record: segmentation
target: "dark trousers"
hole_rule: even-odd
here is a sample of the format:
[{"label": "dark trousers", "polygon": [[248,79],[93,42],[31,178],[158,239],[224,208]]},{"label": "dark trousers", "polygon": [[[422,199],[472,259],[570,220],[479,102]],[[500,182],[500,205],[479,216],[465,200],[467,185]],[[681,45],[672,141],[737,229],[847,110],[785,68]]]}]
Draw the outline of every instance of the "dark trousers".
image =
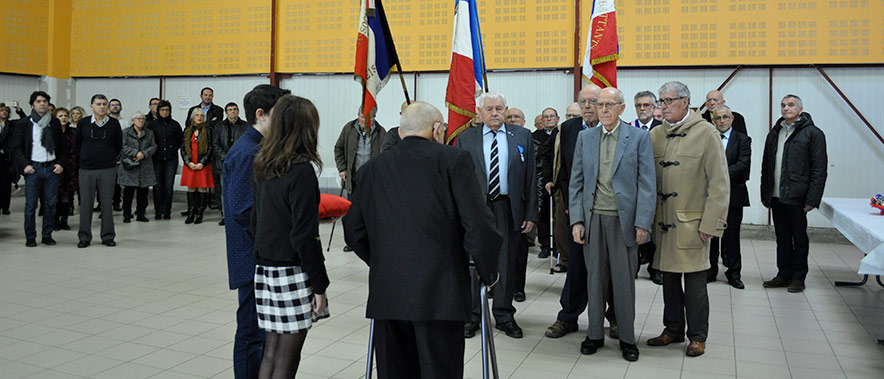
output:
[{"label": "dark trousers", "polygon": [[123,199],[123,206],[124,214],[130,216],[132,215],[131,209],[133,197],[137,194],[136,212],[135,213],[136,216],[145,216],[145,212],[148,204],[148,197],[149,187],[137,187],[127,186],[124,188]]},{"label": "dark trousers", "polygon": [[24,226],[26,239],[36,239],[36,214],[38,197],[41,201],[43,206],[43,215],[42,232],[41,237],[45,238],[51,236],[54,226],[54,219],[56,208],[56,203],[59,181],[59,175],[53,172],[54,167],[33,166],[35,173],[24,175],[26,186],[26,202],[24,216]]},{"label": "dark trousers", "polygon": [[[117,167],[94,170],[79,169],[79,187],[86,204],[94,204],[97,191],[101,212],[101,241],[113,240],[115,236],[112,201],[117,174]],[[80,212],[80,222],[78,235],[79,241],[84,241],[91,242],[93,238],[92,231],[92,216],[93,210],[91,206],[89,207],[81,207]]]},{"label": "dark trousers", "polygon": [[157,160],[153,160],[157,183],[154,187],[154,205],[156,213],[162,213],[169,214],[171,210],[174,182],[178,167],[178,161],[173,159],[167,160]]},{"label": "dark trousers", "polygon": [[[561,192],[557,192],[553,197],[554,202],[552,211],[554,215],[553,224],[553,236],[558,254],[562,265],[567,266],[569,261],[569,252],[573,243],[571,235],[571,229],[569,217],[565,212],[567,205],[562,198]],[[577,265],[582,267],[582,263]]]},{"label": "dark trousers", "polygon": [[535,227],[537,232],[537,236],[539,244],[542,247],[550,248],[551,246],[551,197],[545,190],[541,190],[541,195],[538,199],[539,207],[539,218]]},{"label": "dark trousers", "polygon": [[[692,341],[705,342],[708,334],[709,302],[707,290],[706,270],[689,273],[681,273],[663,272],[664,315],[663,320],[665,328],[664,333],[676,339],[680,339],[686,335]],[[684,279],[684,290],[682,286],[682,275]],[[687,322],[687,331],[685,331],[685,322]]]},{"label": "dark trousers", "polygon": [[233,349],[233,360],[235,379],[248,379],[257,378],[262,358],[265,339],[265,332],[259,328],[256,307],[254,284],[250,283],[237,289],[238,293],[238,306],[236,314],[236,320],[237,324]]},{"label": "dark trousers", "polygon": [[223,160],[216,160],[212,166],[214,186],[213,190],[214,194],[215,202],[218,208],[218,209],[222,209],[223,205],[223,195],[222,180]]},{"label": "dark trousers", "polygon": [[516,254],[515,271],[516,276],[515,279],[515,287],[514,292],[525,292],[525,287],[527,271],[527,266],[529,242],[527,234],[519,234],[518,241],[518,246]]},{"label": "dark trousers", "polygon": [[743,215],[743,207],[730,207],[728,211],[727,222],[728,226],[720,239],[716,237],[712,239],[710,250],[710,268],[707,272],[709,278],[715,279],[719,271],[718,262],[719,255],[721,255],[723,263],[727,268],[725,275],[728,280],[737,280],[741,279],[741,262],[740,239],[740,232]]},{"label": "dark trousers", "polygon": [[114,189],[112,204],[114,208],[120,207],[121,203],[122,195],[122,186],[118,184],[115,184]]},{"label": "dark trousers", "polygon": [[11,162],[5,161],[0,161],[0,210],[8,210],[10,206],[12,185],[12,176],[10,169]]},{"label": "dark trousers", "polygon": [[777,246],[777,257],[778,277],[789,281],[798,280],[804,281],[808,272],[809,241],[807,233],[807,217],[802,206],[779,203],[778,198],[772,198],[771,203],[771,209],[774,223]]},{"label": "dark trousers", "polygon": [[465,342],[463,336],[464,323],[460,321],[425,321],[379,320],[375,321],[375,343],[377,362],[377,372],[380,379],[395,378],[446,379],[463,378]]},{"label": "dark trousers", "polygon": [[564,322],[572,323],[576,323],[580,315],[586,310],[588,298],[587,289],[587,273],[583,251],[583,246],[574,242],[572,238],[569,242],[570,257],[566,274],[566,278],[560,298],[560,303],[562,307],[558,314],[557,319]]},{"label": "dark trousers", "polygon": [[[513,321],[515,310],[513,303],[517,274],[515,270],[516,256],[521,233],[514,229],[513,219],[511,213],[510,200],[505,199],[487,202],[494,216],[496,229],[503,237],[498,263],[499,282],[492,289],[493,293],[492,314],[497,322]],[[476,273],[472,274],[472,322],[479,322],[481,318],[481,302],[479,298],[479,288],[481,284]]]},{"label": "dark trousers", "polygon": [[[639,245],[638,249],[639,259],[639,268],[642,263],[647,261],[647,271],[650,277],[653,277],[658,270],[652,268],[653,263],[656,249],[656,245],[652,240],[643,244]],[[636,273],[638,273],[638,267]]]}]

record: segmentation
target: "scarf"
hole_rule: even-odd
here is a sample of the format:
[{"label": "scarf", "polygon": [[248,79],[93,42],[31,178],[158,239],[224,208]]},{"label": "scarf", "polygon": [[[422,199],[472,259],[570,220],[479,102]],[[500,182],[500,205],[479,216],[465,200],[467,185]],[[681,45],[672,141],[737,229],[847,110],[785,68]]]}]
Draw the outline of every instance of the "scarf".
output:
[{"label": "scarf", "polygon": [[51,128],[49,125],[52,117],[50,112],[46,112],[42,117],[33,109],[30,118],[37,126],[42,129],[41,136],[41,144],[50,154],[54,154],[55,147],[55,143]]},{"label": "scarf", "polygon": [[191,139],[195,131],[199,131],[198,142],[198,149],[197,156],[203,156],[208,150],[209,137],[205,134],[209,131],[206,123],[200,124],[192,124],[186,128],[184,133],[185,139],[183,142],[184,144],[185,151],[189,157],[193,157]]}]

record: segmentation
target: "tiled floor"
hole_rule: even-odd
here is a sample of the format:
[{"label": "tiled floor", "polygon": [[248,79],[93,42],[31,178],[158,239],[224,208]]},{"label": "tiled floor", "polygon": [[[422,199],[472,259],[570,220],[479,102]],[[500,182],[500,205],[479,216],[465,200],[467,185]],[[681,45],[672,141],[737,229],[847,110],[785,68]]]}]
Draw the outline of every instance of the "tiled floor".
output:
[{"label": "tiled floor", "polygon": [[[16,197],[11,216],[0,216],[0,349],[0,378],[63,378],[74,377],[115,378],[155,378],[232,377],[231,357],[236,294],[228,289],[223,233],[217,212],[210,212],[205,224],[186,226],[178,216],[172,221],[124,224],[117,216],[117,248],[95,245],[86,249],[76,249],[76,231],[56,232],[57,247],[25,248],[22,227],[22,197]],[[833,280],[853,279],[861,254],[854,246],[812,244],[808,289],[802,294],[788,294],[784,289],[764,290],[760,282],[775,273],[773,241],[743,240],[743,276],[748,288],[739,292],[720,282],[709,285],[711,312],[707,354],[697,358],[685,358],[684,345],[650,348],[642,341],[661,333],[663,308],[661,288],[642,277],[637,283],[636,329],[640,335],[641,360],[630,364],[621,358],[612,340],[594,356],[581,356],[578,351],[583,332],[556,339],[543,338],[543,331],[554,319],[564,275],[548,275],[548,263],[533,256],[529,260],[528,301],[516,304],[518,321],[526,337],[517,341],[499,333],[496,338],[502,378],[561,378],[884,378],[884,347],[876,345],[876,338],[884,338],[884,289],[871,284],[858,288],[834,288]],[[298,378],[359,378],[364,375],[369,323],[364,317],[367,269],[352,253],[342,253],[342,236],[339,224],[326,259],[332,283],[329,292],[332,317],[310,331]],[[468,339],[465,372],[468,377],[482,377],[479,338]],[[321,232],[325,245],[332,225],[323,225]]]}]

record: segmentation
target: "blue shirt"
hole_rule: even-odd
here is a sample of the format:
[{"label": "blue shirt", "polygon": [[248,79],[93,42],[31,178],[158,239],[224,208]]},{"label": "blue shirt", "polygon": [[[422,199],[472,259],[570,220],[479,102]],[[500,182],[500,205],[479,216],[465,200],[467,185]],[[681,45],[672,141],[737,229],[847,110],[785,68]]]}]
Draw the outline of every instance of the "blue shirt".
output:
[{"label": "blue shirt", "polygon": [[234,289],[253,284],[256,264],[253,251],[254,245],[254,237],[251,233],[250,226],[253,198],[253,162],[259,150],[259,144],[263,137],[253,126],[249,126],[243,136],[236,141],[230,149],[224,161],[222,176],[223,188],[223,206],[224,210],[229,282],[229,288]]},{"label": "blue shirt", "polygon": [[[506,125],[502,125],[498,130],[496,137],[498,146],[498,159],[500,190],[500,195],[508,195],[508,167],[509,155],[508,142],[506,130]],[[488,126],[483,126],[483,151],[485,162],[487,179],[490,185],[491,157],[491,145],[494,133]]]},{"label": "blue shirt", "polygon": [[726,131],[727,132],[721,133],[722,137],[722,142],[723,148],[725,148],[726,149],[728,141],[729,141],[731,134],[731,133],[733,129],[731,128]]}]

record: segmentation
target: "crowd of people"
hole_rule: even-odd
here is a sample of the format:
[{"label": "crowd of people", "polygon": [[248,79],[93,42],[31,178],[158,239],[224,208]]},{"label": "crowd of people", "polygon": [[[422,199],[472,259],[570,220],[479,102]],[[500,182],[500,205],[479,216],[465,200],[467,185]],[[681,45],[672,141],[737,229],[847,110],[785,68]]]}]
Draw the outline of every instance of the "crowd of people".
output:
[{"label": "crowd of people", "polygon": [[[747,207],[752,148],[743,116],[731,109],[717,89],[707,93],[704,112],[691,108],[689,87],[675,80],[633,96],[637,119],[625,122],[626,97],[619,89],[586,85],[567,109],[564,123],[553,106],[534,117],[535,131],[527,130],[525,112],[508,106],[503,94],[488,91],[478,98],[474,125],[457,135],[455,146],[445,146],[447,127],[438,109],[424,102],[403,103],[399,126],[388,131],[362,109],[343,127],[335,147],[335,165],[353,206],[343,220],[346,246],[369,266],[367,316],[373,319],[380,377],[463,377],[464,340],[479,331],[479,290],[490,290],[495,327],[511,338],[523,338],[514,303],[524,301],[528,246],[540,244],[539,257],[557,257],[553,271],[566,274],[556,318],[544,334],[554,339],[579,330],[578,320],[585,311],[589,325],[579,353],[592,355],[605,345],[605,326],[626,361],[640,359],[635,329],[635,282],[642,264],[648,263],[649,278],[663,287],[663,331],[645,344],[661,346],[688,341],[686,356],[704,355],[709,323],[708,282],[716,281],[721,257],[728,285],[742,290],[740,240],[743,207]],[[10,108],[0,103],[0,188],[0,211],[9,215],[9,185],[21,174],[26,182],[25,232],[27,246],[36,246],[36,215],[39,201],[43,209],[42,244],[53,246],[52,231],[70,228],[66,222],[76,196],[80,203],[79,247],[89,247],[94,197],[98,193],[103,245],[114,246],[114,187],[121,186],[124,222],[132,220],[132,199],[136,197],[135,221],[146,222],[148,188],[153,187],[155,220],[170,219],[172,190],[179,154],[184,164],[180,184],[187,188],[186,223],[201,223],[213,189],[224,201],[215,201],[224,211],[230,289],[239,291],[233,365],[237,377],[293,377],[311,324],[329,315],[325,291],[330,286],[319,237],[319,191],[317,175],[323,165],[317,150],[319,114],[312,102],[270,85],[258,85],[243,98],[247,122],[239,119],[238,104],[215,107],[211,88],[201,90],[201,104],[190,109],[183,129],[171,116],[171,104],[167,100],[150,99],[150,111],[121,121],[122,103],[99,94],[91,97],[91,116],[81,108],[49,110],[50,95],[38,90],[30,96],[31,115],[16,109],[21,120],[9,122]],[[796,95],[788,94],[781,101],[782,116],[766,136],[761,168],[761,200],[772,211],[777,241],[777,274],[762,286],[802,293],[808,269],[807,213],[819,206],[825,185],[827,162],[825,139]]]}]

